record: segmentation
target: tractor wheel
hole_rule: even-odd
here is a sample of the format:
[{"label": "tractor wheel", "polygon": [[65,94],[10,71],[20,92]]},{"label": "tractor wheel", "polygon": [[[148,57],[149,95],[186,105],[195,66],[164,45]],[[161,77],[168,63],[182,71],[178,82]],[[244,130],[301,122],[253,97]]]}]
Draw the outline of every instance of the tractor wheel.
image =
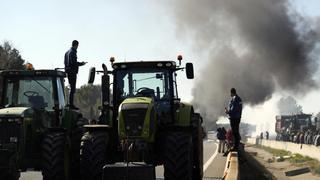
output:
[{"label": "tractor wheel", "polygon": [[19,180],[20,175],[18,171],[16,172],[0,172],[0,179],[7,180]]},{"label": "tractor wheel", "polygon": [[19,171],[17,159],[18,159],[18,155],[16,152],[16,154],[10,157],[6,157],[9,158],[8,161],[9,162],[8,165],[9,166],[8,168],[4,168],[0,170],[0,180],[4,179],[7,180],[18,180],[20,176],[20,172]]},{"label": "tractor wheel", "polygon": [[104,132],[89,132],[85,133],[81,140],[80,153],[80,166],[81,178],[84,180],[101,180],[102,178],[103,166],[107,163],[107,158],[108,134]]},{"label": "tractor wheel", "polygon": [[80,179],[80,150],[81,138],[84,132],[84,129],[80,127],[75,128],[77,129],[72,130],[71,138],[71,161],[70,165],[71,179],[78,180]]},{"label": "tractor wheel", "polygon": [[203,176],[203,140],[202,129],[201,124],[200,126],[194,129],[192,141],[193,141],[193,176],[192,180],[202,180]]},{"label": "tractor wheel", "polygon": [[192,178],[193,158],[193,154],[192,137],[190,134],[182,132],[173,132],[169,134],[168,135],[166,139],[166,146],[164,160],[164,176],[166,180],[181,180],[179,179],[187,180],[191,180]]},{"label": "tractor wheel", "polygon": [[4,169],[0,171],[0,179],[3,180],[1,179],[6,180],[19,180],[20,174],[20,173],[17,168],[13,168],[11,172],[9,172],[5,170]]},{"label": "tractor wheel", "polygon": [[42,170],[43,180],[64,180],[68,179],[67,176],[67,162],[66,164],[67,159],[65,150],[66,144],[66,138],[64,133],[60,132],[53,132],[45,135],[42,146]]}]

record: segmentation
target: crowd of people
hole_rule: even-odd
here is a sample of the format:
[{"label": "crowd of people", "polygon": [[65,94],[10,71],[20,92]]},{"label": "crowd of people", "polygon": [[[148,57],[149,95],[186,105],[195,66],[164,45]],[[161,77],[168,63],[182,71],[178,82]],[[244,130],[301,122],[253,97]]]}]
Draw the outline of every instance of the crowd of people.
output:
[{"label": "crowd of people", "polygon": [[217,129],[217,139],[219,140],[218,151],[220,153],[224,153],[225,157],[227,154],[233,146],[233,134],[231,129],[228,129],[228,131],[223,127]]},{"label": "crowd of people", "polygon": [[303,131],[299,131],[295,133],[285,133],[277,135],[276,141],[277,140],[279,140],[291,142],[301,144],[307,144],[311,145],[320,146],[320,131],[313,131],[309,129],[310,130]]}]

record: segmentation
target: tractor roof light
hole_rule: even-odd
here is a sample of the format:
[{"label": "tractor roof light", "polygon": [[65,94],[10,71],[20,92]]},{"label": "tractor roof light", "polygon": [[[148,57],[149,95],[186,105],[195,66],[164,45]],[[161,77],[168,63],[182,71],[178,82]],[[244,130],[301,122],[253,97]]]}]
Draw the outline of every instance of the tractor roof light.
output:
[{"label": "tractor roof light", "polygon": [[30,63],[26,63],[25,68],[26,66],[26,70],[34,70],[33,65]]},{"label": "tractor roof light", "polygon": [[166,63],[167,68],[168,67],[171,67],[173,65],[170,63]]},{"label": "tractor roof light", "polygon": [[182,55],[178,55],[177,58],[177,59],[179,62],[179,66],[181,66],[181,62],[183,59]]},{"label": "tractor roof light", "polygon": [[163,67],[163,64],[162,63],[158,63],[157,66],[158,67]]},{"label": "tractor roof light", "polygon": [[114,57],[110,57],[110,61],[112,66],[115,61],[115,58]]}]

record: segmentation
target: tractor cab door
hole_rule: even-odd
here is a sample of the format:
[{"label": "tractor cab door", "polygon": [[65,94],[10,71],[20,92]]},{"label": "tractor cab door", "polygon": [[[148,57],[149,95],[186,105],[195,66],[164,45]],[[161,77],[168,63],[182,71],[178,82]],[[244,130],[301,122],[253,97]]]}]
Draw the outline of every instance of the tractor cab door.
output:
[{"label": "tractor cab door", "polygon": [[55,105],[59,107],[59,109],[63,109],[66,105],[65,97],[64,86],[63,78],[61,78],[57,77],[56,80],[56,92]]}]

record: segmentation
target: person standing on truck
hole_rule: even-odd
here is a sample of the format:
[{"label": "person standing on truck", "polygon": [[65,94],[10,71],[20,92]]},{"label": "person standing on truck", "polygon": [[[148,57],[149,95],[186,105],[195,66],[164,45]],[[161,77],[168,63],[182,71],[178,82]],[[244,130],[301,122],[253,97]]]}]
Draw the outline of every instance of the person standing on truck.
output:
[{"label": "person standing on truck", "polygon": [[79,43],[77,40],[73,40],[72,42],[72,46],[65,54],[64,59],[65,71],[67,75],[68,81],[70,86],[69,103],[69,107],[72,109],[78,110],[80,108],[77,108],[74,104],[74,95],[76,91],[76,83],[79,66],[82,66],[86,64],[86,62],[78,62],[77,59],[77,50]]},{"label": "person standing on truck", "polygon": [[236,90],[235,88],[231,88],[230,93],[231,91],[231,99],[229,103],[229,107],[227,108],[225,108],[225,113],[229,116],[230,124],[232,131],[234,139],[234,145],[232,149],[230,150],[234,151],[238,151],[240,142],[239,126],[240,124],[242,112],[242,102],[241,98],[237,95]]}]

